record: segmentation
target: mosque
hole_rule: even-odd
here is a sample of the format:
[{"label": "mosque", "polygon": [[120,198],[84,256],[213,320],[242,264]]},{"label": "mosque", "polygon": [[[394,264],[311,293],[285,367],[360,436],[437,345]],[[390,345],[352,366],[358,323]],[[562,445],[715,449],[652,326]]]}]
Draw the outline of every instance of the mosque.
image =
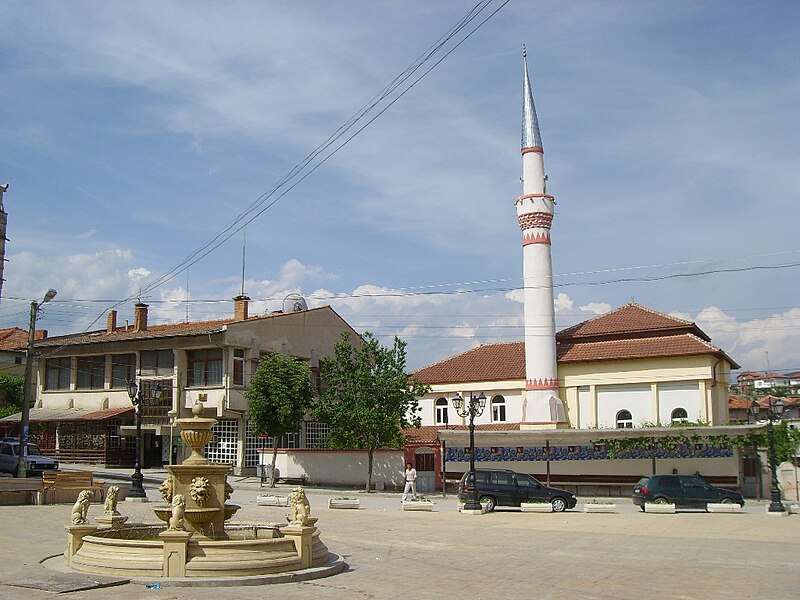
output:
[{"label": "mosque", "polygon": [[[423,428],[407,431],[406,459],[415,461],[422,486],[439,489],[443,478],[456,479],[469,468],[468,418],[457,415],[452,399],[482,398],[483,412],[475,418],[475,458],[481,468],[504,468],[530,473],[554,485],[571,486],[580,492],[626,493],[641,476],[657,472],[702,473],[711,483],[741,488],[741,458],[735,447],[705,443],[709,436],[739,435],[750,428],[727,425],[730,372],[740,367],[693,322],[680,319],[631,303],[556,333],[554,311],[551,242],[555,197],[547,193],[543,146],[525,56],[522,142],[523,194],[514,200],[522,239],[524,291],[524,341],[483,345],[418,370],[413,374],[432,389],[420,402]],[[654,441],[649,449],[611,456],[599,440],[638,437]],[[658,446],[657,439],[675,435],[676,426],[704,440],[667,451]]]}]

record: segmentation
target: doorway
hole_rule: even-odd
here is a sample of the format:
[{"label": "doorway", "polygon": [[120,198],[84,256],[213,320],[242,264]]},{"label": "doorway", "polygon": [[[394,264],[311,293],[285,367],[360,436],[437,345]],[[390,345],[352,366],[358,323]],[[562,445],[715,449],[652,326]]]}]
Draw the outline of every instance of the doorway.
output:
[{"label": "doorway", "polygon": [[433,449],[426,447],[420,447],[415,450],[414,461],[414,467],[417,472],[417,491],[421,493],[424,492],[430,493],[435,491],[435,455]]}]

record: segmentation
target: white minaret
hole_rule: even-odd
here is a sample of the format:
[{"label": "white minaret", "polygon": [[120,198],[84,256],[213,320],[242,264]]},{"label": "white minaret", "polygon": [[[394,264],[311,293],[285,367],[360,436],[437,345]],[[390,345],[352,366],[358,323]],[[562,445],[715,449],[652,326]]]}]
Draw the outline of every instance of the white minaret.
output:
[{"label": "white minaret", "polygon": [[550,230],[554,212],[555,198],[546,193],[546,178],[544,167],[542,142],[528,74],[526,53],[524,49],[524,92],[522,142],[523,174],[523,195],[516,199],[517,216],[522,233],[523,252],[526,382],[525,401],[523,407],[523,421],[531,424],[546,425],[565,421],[563,406],[558,396],[558,387]]}]

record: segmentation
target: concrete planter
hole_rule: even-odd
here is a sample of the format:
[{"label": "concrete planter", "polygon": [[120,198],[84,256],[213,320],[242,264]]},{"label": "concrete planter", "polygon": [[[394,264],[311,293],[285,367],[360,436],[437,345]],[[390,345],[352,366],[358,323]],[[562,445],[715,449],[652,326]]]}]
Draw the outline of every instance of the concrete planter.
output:
[{"label": "concrete planter", "polygon": [[707,504],[707,509],[709,513],[742,513],[742,507],[738,504],[732,503],[728,504],[714,503]]},{"label": "concrete planter", "polygon": [[583,508],[585,513],[601,513],[612,514],[617,512],[616,504],[612,503],[586,503]]},{"label": "concrete planter", "polygon": [[664,514],[675,514],[675,504],[646,503],[645,504],[645,513]]},{"label": "concrete planter", "polygon": [[277,506],[284,507],[288,506],[288,496],[260,495],[257,498],[257,506]]},{"label": "concrete planter", "polygon": [[550,513],[552,513],[553,509],[551,504],[547,502],[537,502],[535,503],[521,503],[520,507],[522,512]]},{"label": "concrete planter", "polygon": [[432,501],[424,500],[418,500],[416,501],[406,501],[402,502],[402,507],[404,511],[432,511],[434,505]]},{"label": "concrete planter", "polygon": [[328,501],[328,509],[360,509],[360,499],[344,498],[330,498]]}]

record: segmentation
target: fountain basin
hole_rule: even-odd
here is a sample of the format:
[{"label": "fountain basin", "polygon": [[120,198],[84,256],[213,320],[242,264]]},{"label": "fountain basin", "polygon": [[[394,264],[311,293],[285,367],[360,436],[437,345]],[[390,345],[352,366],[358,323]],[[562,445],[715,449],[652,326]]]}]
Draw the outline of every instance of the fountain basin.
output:
[{"label": "fountain basin", "polygon": [[[186,547],[185,578],[245,577],[300,570],[304,567],[293,537],[286,537],[277,526],[260,523],[244,523],[226,527],[219,539],[191,534]],[[113,529],[99,529],[91,535],[84,536],[81,546],[69,561],[69,567],[82,572],[139,578],[160,579],[164,577],[165,543],[157,536],[167,530],[161,525],[140,525]],[[319,532],[314,529],[313,533],[309,532],[311,545],[311,568],[329,564],[329,551],[319,538]]]}]

